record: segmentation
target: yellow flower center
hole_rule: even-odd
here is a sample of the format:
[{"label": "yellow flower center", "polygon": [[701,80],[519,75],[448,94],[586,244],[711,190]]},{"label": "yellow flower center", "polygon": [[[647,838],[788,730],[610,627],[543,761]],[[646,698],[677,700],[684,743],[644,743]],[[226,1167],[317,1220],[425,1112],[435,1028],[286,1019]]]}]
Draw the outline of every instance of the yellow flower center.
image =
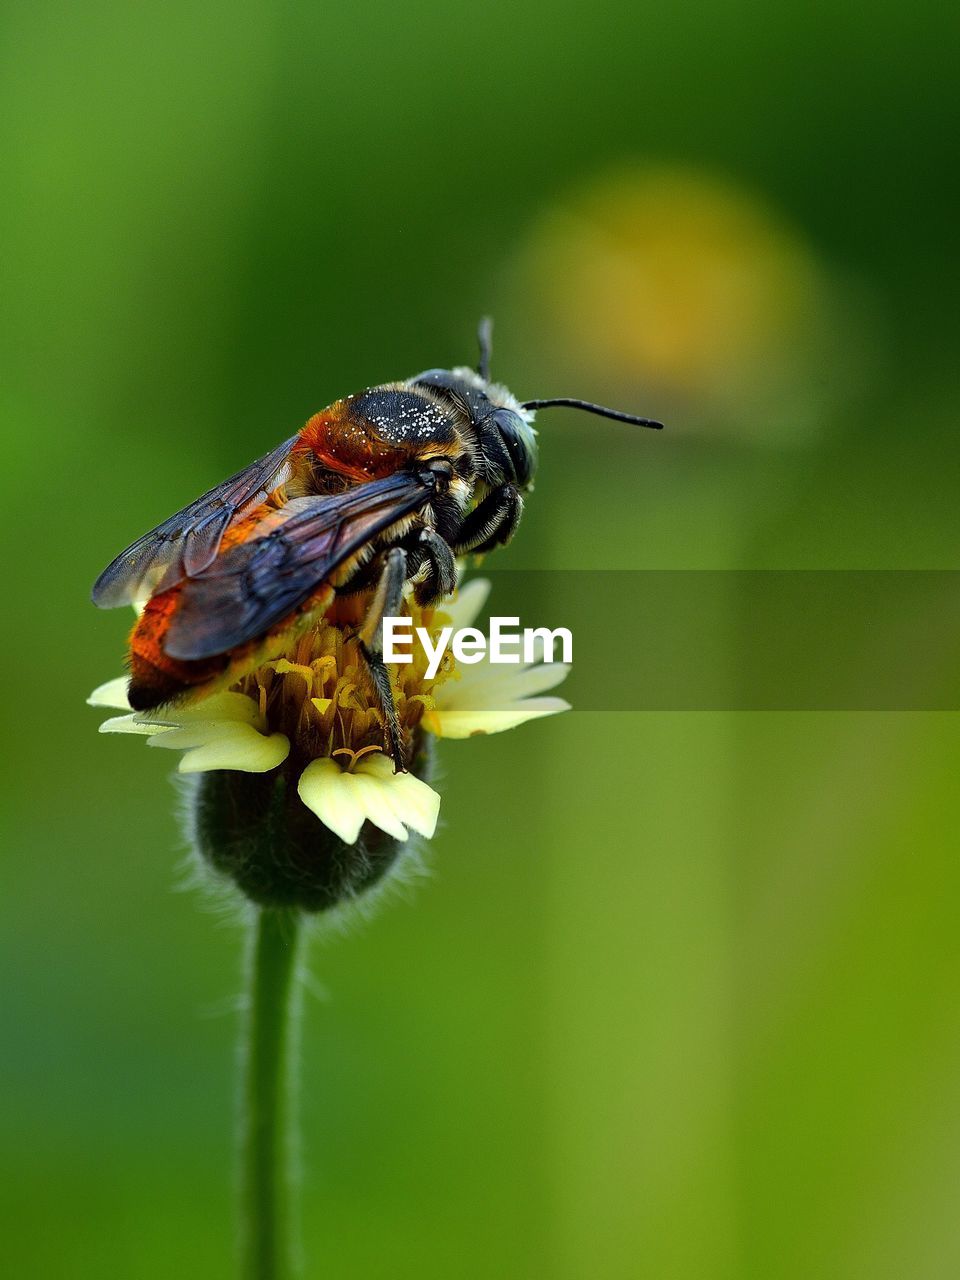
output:
[{"label": "yellow flower center", "polygon": [[[359,630],[369,598],[367,594],[337,599],[312,628],[298,635],[285,655],[270,660],[238,682],[233,688],[256,701],[268,731],[285,733],[300,758],[335,757],[350,772],[365,754],[384,749],[386,725],[360,644]],[[447,651],[433,680],[427,677],[428,658],[414,637],[410,662],[389,667],[398,722],[407,742],[415,740],[423,716],[434,708],[433,691],[455,674],[453,655]],[[438,610],[421,608],[412,598],[404,602],[403,613],[411,617],[415,638],[417,627],[423,627],[435,636],[443,620]]]}]

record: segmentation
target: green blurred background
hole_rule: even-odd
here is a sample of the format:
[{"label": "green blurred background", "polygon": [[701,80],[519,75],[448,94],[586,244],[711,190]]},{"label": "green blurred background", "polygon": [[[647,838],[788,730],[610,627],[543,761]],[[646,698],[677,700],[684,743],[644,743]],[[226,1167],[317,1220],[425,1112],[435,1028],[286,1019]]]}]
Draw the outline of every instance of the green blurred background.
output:
[{"label": "green blurred background", "polygon": [[[496,313],[495,372],[523,395],[589,394],[670,420],[662,437],[560,412],[542,422],[542,474],[520,535],[499,562],[511,568],[952,568],[958,566],[957,309],[950,268],[957,221],[956,22],[933,0],[899,4],[531,4],[60,3],[7,5],[2,21],[3,452],[6,480],[2,917],[2,1272],[20,1279],[231,1277],[234,1047],[242,929],[188,890],[167,759],[130,740],[98,738],[86,691],[119,672],[128,617],[95,614],[86,593],[102,564],[143,529],[295,429],[317,407],[369,383],[471,358],[480,312]],[[444,828],[431,846],[432,878],[363,927],[315,942],[304,1032],[304,1214],[309,1277],[644,1277],[665,1280],[952,1277],[960,1273],[960,881],[956,715],[579,712],[495,739],[443,744]]]}]

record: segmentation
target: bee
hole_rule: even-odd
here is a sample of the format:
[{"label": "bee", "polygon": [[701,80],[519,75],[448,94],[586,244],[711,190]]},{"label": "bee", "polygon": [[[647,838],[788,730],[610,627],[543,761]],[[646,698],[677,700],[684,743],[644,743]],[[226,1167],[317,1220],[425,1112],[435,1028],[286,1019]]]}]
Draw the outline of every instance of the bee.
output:
[{"label": "bee", "polygon": [[100,575],[91,591],[95,605],[107,608],[147,600],[130,637],[128,698],[134,710],[152,711],[169,703],[201,698],[228,686],[287,649],[294,636],[344,596],[370,594],[357,637],[385,723],[385,746],[399,769],[404,769],[404,751],[382,648],[382,620],[399,612],[407,589],[426,607],[450,595],[457,587],[457,556],[485,553],[510,541],[517,527],[538,464],[534,412],[562,405],[657,430],[661,423],[569,397],[522,401],[490,379],[491,325],[483,320],[479,333],[480,357],[477,368],[430,369],[404,381],[386,383],[346,397],[313,415],[300,431],[133,542]]}]

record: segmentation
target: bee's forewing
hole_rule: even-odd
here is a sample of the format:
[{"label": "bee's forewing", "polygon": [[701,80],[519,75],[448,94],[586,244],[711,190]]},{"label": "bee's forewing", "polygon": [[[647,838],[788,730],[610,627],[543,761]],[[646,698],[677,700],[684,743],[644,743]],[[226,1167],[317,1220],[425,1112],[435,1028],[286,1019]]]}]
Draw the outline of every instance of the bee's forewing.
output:
[{"label": "bee's forewing", "polygon": [[223,551],[207,568],[184,582],[163,646],[171,659],[193,661],[215,656],[263,635],[311,596],[321,583],[371,540],[425,505],[433,490],[414,473],[401,472],[360,485],[341,494],[307,497],[293,500],[258,524],[249,539]]},{"label": "bee's forewing", "polygon": [[94,603],[105,608],[128,604],[157,590],[171,587],[186,577],[202,572],[215,560],[224,533],[234,517],[260,501],[287,478],[291,450],[298,437],[293,436],[266,455],[215,487],[138,539],[111,562],[94,584],[92,595]]}]

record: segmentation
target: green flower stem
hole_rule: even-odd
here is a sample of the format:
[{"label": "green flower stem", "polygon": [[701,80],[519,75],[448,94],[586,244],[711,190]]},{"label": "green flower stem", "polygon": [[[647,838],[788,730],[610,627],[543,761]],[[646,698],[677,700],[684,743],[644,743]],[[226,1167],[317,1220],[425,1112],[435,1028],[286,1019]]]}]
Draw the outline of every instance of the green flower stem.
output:
[{"label": "green flower stem", "polygon": [[295,1026],[299,1006],[296,973],[300,915],[295,909],[259,908],[250,952],[249,979],[250,1002],[245,1034],[245,1076],[242,1100],[243,1148],[242,1154],[243,1280],[288,1280],[296,1272],[292,1230],[295,1219],[291,1129],[294,1109],[296,1039]]}]

